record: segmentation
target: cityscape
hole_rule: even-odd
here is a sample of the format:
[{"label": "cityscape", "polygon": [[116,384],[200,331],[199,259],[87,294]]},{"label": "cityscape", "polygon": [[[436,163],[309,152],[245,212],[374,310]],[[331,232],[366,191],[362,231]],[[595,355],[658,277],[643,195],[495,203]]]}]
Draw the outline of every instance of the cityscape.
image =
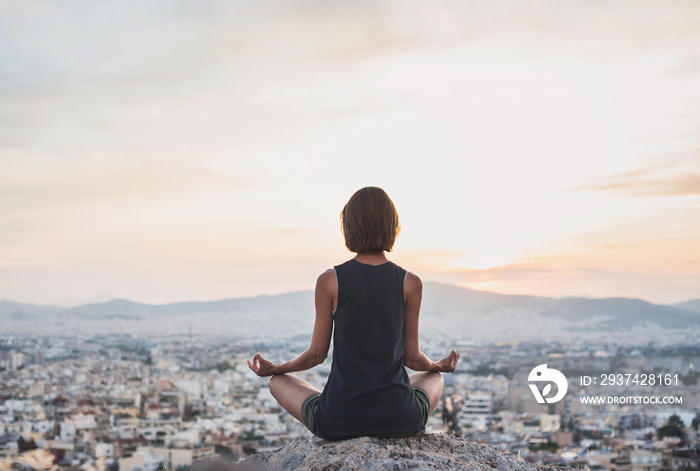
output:
[{"label": "cityscape", "polygon": [[[0,470],[57,470],[122,471],[188,470],[199,459],[220,458],[233,462],[260,451],[276,449],[298,438],[314,439],[312,434],[278,405],[267,387],[268,378],[259,378],[245,363],[257,352],[276,362],[293,358],[307,348],[311,337],[287,324],[289,335],[220,328],[218,334],[186,324],[169,322],[167,317],[149,317],[150,332],[117,330],[114,322],[128,324],[133,313],[113,314],[101,320],[41,322],[42,316],[30,315],[31,323],[18,310],[14,316],[4,313],[0,354]],[[643,328],[559,332],[553,340],[485,340],[476,326],[471,337],[454,335],[448,330],[426,328],[421,335],[421,350],[436,360],[454,348],[462,355],[456,372],[445,375],[443,398],[425,426],[428,433],[450,434],[495,447],[530,462],[608,471],[686,471],[700,467],[698,426],[700,422],[700,350],[697,327],[672,328],[649,325]],[[553,366],[562,360],[602,359],[614,367],[613,359],[625,358],[629,365],[654,365],[654,359],[678,359],[678,369],[674,362],[656,363],[678,377],[673,395],[682,395],[682,403],[656,408],[630,405],[616,408],[583,407],[580,397],[586,393],[579,376],[567,375],[569,391],[565,399],[555,404],[538,404],[514,372],[514,359],[539,358]],[[321,390],[331,368],[332,351],[324,364],[297,374]],[[421,323],[441,314],[455,319],[444,304],[427,302]],[[194,318],[196,325],[220,318],[204,315]],[[464,313],[463,323],[469,325],[473,315]],[[309,293],[295,294],[302,302]],[[436,287],[427,286],[428,299]],[[692,311],[687,311],[689,318],[698,319]],[[269,296],[263,300],[271,308]]]}]

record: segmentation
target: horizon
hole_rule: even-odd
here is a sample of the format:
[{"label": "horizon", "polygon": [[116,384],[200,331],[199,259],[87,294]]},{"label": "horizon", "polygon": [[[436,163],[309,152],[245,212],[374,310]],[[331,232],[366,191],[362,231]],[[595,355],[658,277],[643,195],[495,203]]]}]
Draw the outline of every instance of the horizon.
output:
[{"label": "horizon", "polygon": [[668,305],[700,297],[700,102],[698,50],[700,3],[682,1],[603,4],[546,1],[538,5],[446,2],[439,4],[378,2],[358,3],[293,1],[273,10],[261,5],[204,1],[193,4],[54,3],[41,1],[0,4],[1,63],[0,156],[0,298],[57,306],[113,293],[162,305],[173,298],[208,299],[310,289],[329,262],[349,257],[339,229],[339,213],[354,191],[369,184],[384,188],[397,206],[402,227],[392,258],[425,279],[487,291],[554,297],[630,297]]},{"label": "horizon", "polygon": [[[36,303],[29,302],[23,303],[10,299],[4,298],[0,298],[0,302],[4,301],[48,307],[56,307],[68,309],[90,304],[102,304],[114,301],[125,301],[137,304],[157,306],[184,303],[200,303],[215,302],[236,299],[250,299],[268,296],[271,297],[303,292],[314,292],[313,288],[309,288],[272,293],[263,293],[247,296],[232,296],[220,298],[204,299],[188,299],[155,303],[144,302],[129,298],[117,296],[105,295],[103,300],[88,301],[67,305]],[[423,284],[435,284],[453,287],[473,291],[494,294],[504,296],[532,297],[553,299],[557,300],[570,299],[589,299],[593,300],[622,299],[637,300],[660,306],[670,306],[674,307],[680,304],[687,302],[700,300],[700,296],[696,298],[691,298],[672,303],[655,303],[647,299],[636,297],[621,297],[617,296],[603,297],[581,296],[541,296],[522,293],[508,293],[479,289],[431,280],[423,280]]]}]

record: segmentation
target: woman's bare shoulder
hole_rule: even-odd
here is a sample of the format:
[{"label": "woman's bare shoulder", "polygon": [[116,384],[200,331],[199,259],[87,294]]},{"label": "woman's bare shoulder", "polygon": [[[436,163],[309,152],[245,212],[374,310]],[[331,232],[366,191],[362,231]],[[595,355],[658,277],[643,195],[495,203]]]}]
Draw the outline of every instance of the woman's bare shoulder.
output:
[{"label": "woman's bare shoulder", "polygon": [[332,268],[327,270],[320,274],[317,280],[317,286],[326,289],[331,289],[335,288],[336,282],[335,274],[335,270]]},{"label": "woman's bare shoulder", "polygon": [[408,293],[413,292],[422,292],[422,281],[420,277],[412,272],[408,271],[407,270],[407,274],[404,286],[404,292]]}]

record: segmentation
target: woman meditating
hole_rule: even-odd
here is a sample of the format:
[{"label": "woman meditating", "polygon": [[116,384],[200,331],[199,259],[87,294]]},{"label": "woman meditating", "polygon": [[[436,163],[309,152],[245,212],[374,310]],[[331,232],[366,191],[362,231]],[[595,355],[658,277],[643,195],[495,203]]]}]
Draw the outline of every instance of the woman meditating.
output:
[{"label": "woman meditating", "polygon": [[[422,283],[419,277],[388,260],[384,252],[391,252],[400,228],[398,214],[391,199],[380,187],[365,187],[352,196],[341,212],[341,228],[347,248],[357,256],[319,275],[315,291],[316,318],[310,347],[294,359],[282,364],[274,364],[257,353],[248,365],[259,376],[272,376],[269,381],[270,391],[279,404],[317,436],[329,440],[340,440],[362,436],[395,437],[412,436],[423,432],[429,416],[440,400],[443,386],[442,373],[454,372],[460,355],[453,349],[448,356],[437,362],[432,361],[419,349],[419,312],[422,294]],[[323,392],[290,373],[309,369],[324,362],[327,357],[332,333],[334,342],[331,370]],[[404,366],[418,372],[409,376]]]}]

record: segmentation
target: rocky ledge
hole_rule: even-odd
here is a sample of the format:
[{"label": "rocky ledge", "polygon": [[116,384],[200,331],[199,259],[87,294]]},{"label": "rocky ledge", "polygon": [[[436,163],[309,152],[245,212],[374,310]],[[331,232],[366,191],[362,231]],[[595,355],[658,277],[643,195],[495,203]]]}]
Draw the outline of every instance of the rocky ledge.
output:
[{"label": "rocky ledge", "polygon": [[[310,439],[298,439],[279,449],[249,456],[234,467],[235,471],[277,471],[376,470],[421,470],[542,471],[545,467],[523,461],[511,453],[504,452],[487,445],[482,445],[459,438],[438,434],[424,434],[416,437],[395,439],[382,439],[366,437],[336,442],[330,442],[316,438]],[[550,471],[557,468],[546,467]]]}]

